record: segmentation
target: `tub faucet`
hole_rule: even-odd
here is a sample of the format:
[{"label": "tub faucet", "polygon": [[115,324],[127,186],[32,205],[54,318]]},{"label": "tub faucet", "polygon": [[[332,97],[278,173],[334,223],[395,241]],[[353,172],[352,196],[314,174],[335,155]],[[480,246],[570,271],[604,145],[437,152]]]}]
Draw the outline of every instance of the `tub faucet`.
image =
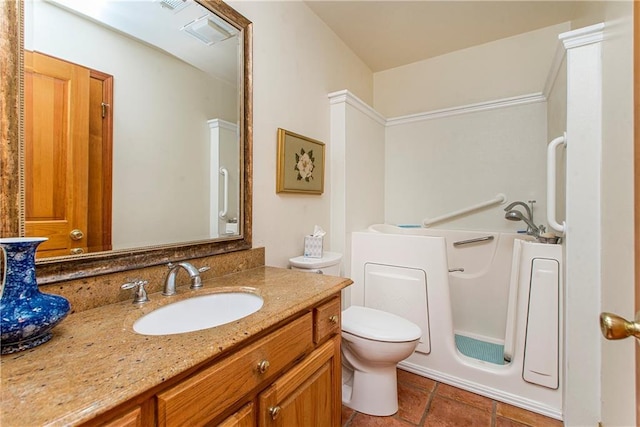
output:
[{"label": "tub faucet", "polygon": [[[536,227],[533,217],[533,205],[536,200],[530,200],[531,208],[523,202],[519,201],[514,202],[508,205],[504,210],[506,212],[505,219],[512,221],[522,221],[526,223],[528,227],[526,233],[536,238],[546,231],[546,228],[542,225]],[[527,214],[526,216],[519,210],[514,208],[519,205],[525,208]]]},{"label": "tub faucet", "polygon": [[176,295],[176,285],[175,280],[178,272],[182,267],[189,274],[191,281],[190,289],[197,289],[202,287],[200,273],[209,270],[210,267],[203,267],[198,269],[188,262],[181,262],[176,264],[170,263],[167,264],[169,270],[164,281],[164,289],[162,294],[166,296]]},{"label": "tub faucet", "polygon": [[529,220],[533,222],[533,215],[532,211],[533,207],[533,203],[535,203],[535,200],[531,201],[528,201],[531,203],[531,207],[525,203],[521,201],[517,201],[513,202],[507,206],[504,210],[505,212],[511,211],[514,207],[519,205],[525,208]]}]

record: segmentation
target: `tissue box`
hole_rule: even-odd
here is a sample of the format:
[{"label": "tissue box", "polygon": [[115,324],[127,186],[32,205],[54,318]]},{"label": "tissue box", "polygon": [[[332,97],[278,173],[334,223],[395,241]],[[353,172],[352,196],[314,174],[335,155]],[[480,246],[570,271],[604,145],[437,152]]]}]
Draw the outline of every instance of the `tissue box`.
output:
[{"label": "tissue box", "polygon": [[321,258],[323,255],[323,236],[316,237],[309,235],[304,237],[304,257],[315,258]]}]

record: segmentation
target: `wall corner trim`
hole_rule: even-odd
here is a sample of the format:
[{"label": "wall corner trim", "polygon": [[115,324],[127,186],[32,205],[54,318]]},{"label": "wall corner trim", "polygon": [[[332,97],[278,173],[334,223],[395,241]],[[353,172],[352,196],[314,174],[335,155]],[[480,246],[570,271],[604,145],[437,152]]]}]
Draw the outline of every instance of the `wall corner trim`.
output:
[{"label": "wall corner trim", "polygon": [[567,50],[572,48],[584,46],[590,44],[602,42],[604,38],[604,33],[605,23],[599,23],[590,26],[562,33],[558,37],[559,39]]},{"label": "wall corner trim", "polygon": [[566,56],[566,50],[562,42],[558,41],[555,52],[553,61],[547,76],[544,87],[543,92],[544,97],[548,99],[550,95],[552,89],[554,85],[563,62]]},{"label": "wall corner trim", "polygon": [[328,94],[331,105],[342,103],[350,105],[371,118],[378,123],[384,126],[387,122],[386,118],[376,111],[374,109],[359,98],[347,90],[342,90]]}]

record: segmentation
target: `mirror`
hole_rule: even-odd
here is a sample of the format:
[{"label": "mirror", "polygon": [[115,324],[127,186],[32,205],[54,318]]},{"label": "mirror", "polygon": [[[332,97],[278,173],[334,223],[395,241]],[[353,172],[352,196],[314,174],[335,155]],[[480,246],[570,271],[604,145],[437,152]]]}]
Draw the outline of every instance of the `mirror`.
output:
[{"label": "mirror", "polygon": [[[17,143],[2,147],[2,190],[2,235],[50,235],[50,252],[39,255],[38,274],[41,284],[75,277],[99,274],[242,249],[251,248],[251,23],[226,4],[212,1],[172,0],[121,1],[28,0],[24,2],[3,2],[1,31],[9,46],[2,46],[3,61],[15,65],[2,76],[5,105],[14,105],[20,114],[3,113],[2,132]],[[78,199],[85,210],[69,206]],[[18,88],[9,86],[8,81],[22,81]],[[77,174],[80,184],[70,184]]]}]

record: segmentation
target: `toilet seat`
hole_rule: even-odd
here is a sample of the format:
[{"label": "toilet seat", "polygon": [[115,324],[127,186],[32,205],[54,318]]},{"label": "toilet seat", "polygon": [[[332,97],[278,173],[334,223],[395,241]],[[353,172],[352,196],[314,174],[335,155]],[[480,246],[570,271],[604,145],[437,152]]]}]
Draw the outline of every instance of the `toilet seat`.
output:
[{"label": "toilet seat", "polygon": [[350,306],[342,312],[342,330],[358,337],[375,341],[388,342],[406,342],[415,341],[420,338],[422,333],[420,328],[416,325],[408,320],[394,314],[366,307],[356,306]]}]

